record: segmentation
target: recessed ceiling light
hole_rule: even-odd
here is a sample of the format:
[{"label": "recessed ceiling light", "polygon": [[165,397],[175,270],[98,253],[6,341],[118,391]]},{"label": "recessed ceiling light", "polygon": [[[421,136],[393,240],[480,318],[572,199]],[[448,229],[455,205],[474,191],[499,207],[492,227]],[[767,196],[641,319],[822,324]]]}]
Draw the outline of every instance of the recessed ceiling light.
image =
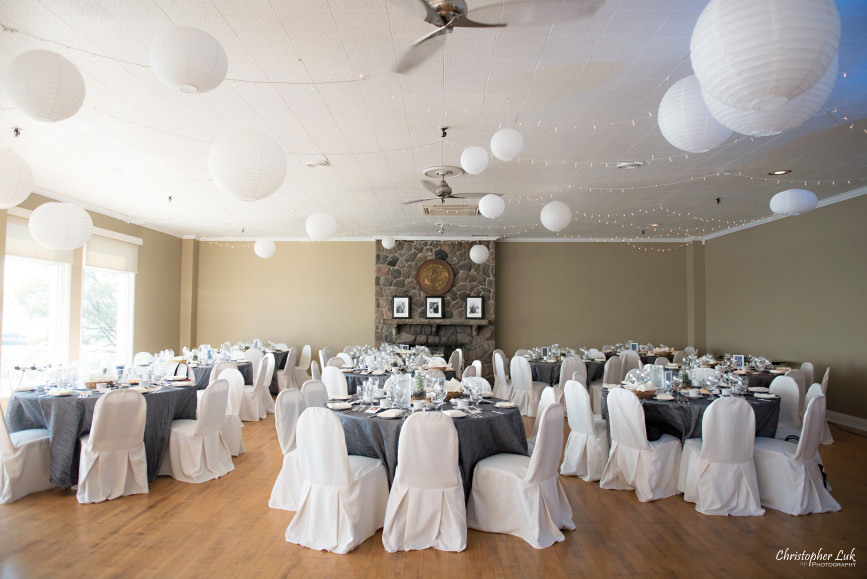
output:
[{"label": "recessed ceiling light", "polygon": [[629,170],[637,168],[642,166],[646,163],[643,161],[621,161],[616,164],[616,168],[621,169],[625,169]]},{"label": "recessed ceiling light", "polygon": [[104,169],[106,173],[117,173],[122,172],[122,170],[118,168],[112,167],[108,167]]},{"label": "recessed ceiling light", "polygon": [[654,223],[647,225],[650,227],[659,227],[659,224]]},{"label": "recessed ceiling light", "polygon": [[791,171],[791,170],[786,169],[784,170],[775,170],[768,173],[768,174],[773,176],[784,175],[792,172]]}]

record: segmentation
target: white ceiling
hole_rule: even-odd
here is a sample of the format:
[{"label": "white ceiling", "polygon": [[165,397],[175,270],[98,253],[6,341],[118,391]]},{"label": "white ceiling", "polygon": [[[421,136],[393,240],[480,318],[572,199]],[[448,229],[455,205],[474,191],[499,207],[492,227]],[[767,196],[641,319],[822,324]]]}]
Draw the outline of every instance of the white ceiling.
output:
[{"label": "white ceiling", "polygon": [[[688,39],[705,0],[607,0],[589,20],[497,29],[454,29],[443,51],[407,76],[390,72],[397,58],[411,42],[434,28],[384,0],[1,0],[0,23],[19,31],[0,33],[0,71],[20,52],[40,48],[61,52],[80,69],[88,89],[83,108],[73,118],[56,123],[38,123],[15,110],[4,90],[0,98],[0,146],[12,148],[32,166],[36,186],[48,195],[170,233],[209,239],[302,238],[307,214],[327,210],[338,220],[338,237],[435,236],[444,220],[446,236],[637,238],[679,238],[704,235],[769,215],[768,201],[775,192],[805,183],[821,200],[867,186],[867,2],[838,0],[843,26],[837,85],[823,110],[799,129],[780,136],[752,139],[734,136],[710,153],[685,155],[662,138],[655,119],[660,99],[671,84],[691,73]],[[423,217],[421,206],[402,203],[425,196],[422,170],[433,165],[458,165],[463,147],[488,144],[494,132],[508,123],[521,131],[527,144],[519,160],[508,163],[493,159],[484,174],[451,179],[455,192],[496,192],[507,200],[506,214],[495,220],[476,217]],[[287,153],[288,177],[276,194],[256,203],[242,203],[217,189],[208,172],[209,145],[231,128],[253,128],[275,136]],[[148,46],[158,33],[171,26],[197,26],[217,38],[228,54],[228,77],[216,90],[198,95],[182,94],[159,83],[148,66]],[[551,198],[564,200],[576,212],[572,224],[558,236],[539,226],[539,210]],[[623,159],[650,162],[639,170],[625,171],[612,166]],[[766,173],[782,167],[793,171],[779,184]],[[307,168],[304,162],[325,156],[330,168]],[[468,0],[470,9],[502,0]],[[447,139],[439,137],[442,124],[449,127]],[[21,127],[22,136],[12,138],[12,127]]]}]

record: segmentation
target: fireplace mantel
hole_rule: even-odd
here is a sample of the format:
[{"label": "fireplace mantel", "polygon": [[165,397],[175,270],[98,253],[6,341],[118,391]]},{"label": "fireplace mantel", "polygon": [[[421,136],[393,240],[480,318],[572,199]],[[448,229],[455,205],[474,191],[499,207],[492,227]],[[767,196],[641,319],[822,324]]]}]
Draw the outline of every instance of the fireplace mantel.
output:
[{"label": "fireplace mantel", "polygon": [[485,326],[489,325],[489,320],[479,319],[465,319],[445,318],[443,319],[398,319],[382,320],[381,323],[385,325],[392,325],[396,327],[395,330],[399,334],[399,326],[404,325],[426,325],[433,326],[435,331],[441,326],[468,326],[472,328],[472,333],[475,337],[479,326]]}]

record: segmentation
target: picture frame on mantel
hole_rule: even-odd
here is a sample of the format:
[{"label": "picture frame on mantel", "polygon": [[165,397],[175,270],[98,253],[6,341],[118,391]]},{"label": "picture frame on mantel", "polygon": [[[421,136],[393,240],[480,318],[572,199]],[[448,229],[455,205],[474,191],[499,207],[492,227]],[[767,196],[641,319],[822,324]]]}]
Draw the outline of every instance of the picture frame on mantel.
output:
[{"label": "picture frame on mantel", "polygon": [[429,319],[436,319],[443,318],[443,298],[440,296],[435,297],[427,296],[425,303],[425,317]]},{"label": "picture frame on mantel", "polygon": [[392,306],[392,319],[408,319],[410,316],[410,296],[394,296]]},{"label": "picture frame on mantel", "polygon": [[468,297],[466,303],[466,308],[465,319],[483,319],[483,299],[480,295],[479,297]]}]

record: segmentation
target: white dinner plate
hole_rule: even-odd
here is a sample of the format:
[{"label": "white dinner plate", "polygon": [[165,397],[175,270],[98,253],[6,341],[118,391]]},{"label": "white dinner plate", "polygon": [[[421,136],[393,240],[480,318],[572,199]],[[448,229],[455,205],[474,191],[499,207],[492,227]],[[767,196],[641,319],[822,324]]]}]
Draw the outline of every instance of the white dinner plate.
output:
[{"label": "white dinner plate", "polygon": [[383,419],[395,419],[400,418],[403,414],[403,409],[390,409],[378,413],[376,416]]},{"label": "white dinner plate", "polygon": [[443,410],[442,413],[452,418],[463,418],[467,416],[467,414],[460,410],[454,409],[450,409],[448,410]]},{"label": "white dinner plate", "polygon": [[329,400],[334,400],[343,401],[348,400],[352,397],[349,395],[333,395],[329,397]]},{"label": "white dinner plate", "polygon": [[348,410],[353,406],[347,402],[328,402],[327,407],[333,410]]}]

